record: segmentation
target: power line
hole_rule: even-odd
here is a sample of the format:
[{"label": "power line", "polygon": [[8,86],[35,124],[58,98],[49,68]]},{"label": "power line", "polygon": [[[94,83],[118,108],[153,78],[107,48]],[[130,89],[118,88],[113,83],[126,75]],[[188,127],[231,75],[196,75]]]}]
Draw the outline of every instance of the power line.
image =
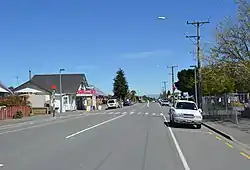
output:
[{"label": "power line", "polygon": [[196,36],[186,36],[186,38],[196,38],[197,42],[197,61],[198,77],[198,102],[199,108],[202,108],[202,81],[201,64],[201,57],[200,52],[201,54],[200,45],[200,37],[201,39],[200,32],[200,28],[202,25],[210,23],[210,21],[197,21],[191,22],[187,21],[187,24],[190,25],[194,25],[196,28],[196,34],[197,32]]}]

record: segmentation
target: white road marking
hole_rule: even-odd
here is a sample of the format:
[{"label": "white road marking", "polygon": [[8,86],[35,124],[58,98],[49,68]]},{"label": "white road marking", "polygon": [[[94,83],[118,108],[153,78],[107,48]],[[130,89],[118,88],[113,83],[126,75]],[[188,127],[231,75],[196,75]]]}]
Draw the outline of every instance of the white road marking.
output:
[{"label": "white road marking", "polygon": [[140,112],[136,113],[139,115],[142,113]]},{"label": "white road marking", "polygon": [[[187,162],[183,153],[180,148],[179,143],[177,141],[177,139],[176,139],[174,134],[171,128],[169,126],[168,128],[169,130],[172,138],[173,140],[179,155],[183,164],[185,170],[190,170],[190,168]],[[166,121],[167,123],[167,120],[165,116],[163,115],[165,123]]]},{"label": "white road marking", "polygon": [[21,131],[34,128],[41,127],[52,124],[64,122],[71,120],[72,120],[85,117],[90,116],[86,114],[84,115],[75,117],[67,119],[65,119],[54,121],[49,121],[49,122],[36,125],[27,127],[21,128],[18,129],[5,131],[0,133],[0,135],[8,134],[9,133]]},{"label": "white road marking", "polygon": [[134,112],[130,112],[130,114],[134,114]]},{"label": "white road marking", "polygon": [[145,115],[148,115],[148,113],[145,113]]},{"label": "white road marking", "polygon": [[163,116],[163,113],[160,113],[161,116]]},{"label": "white road marking", "polygon": [[127,114],[127,112],[123,112],[122,114]]},{"label": "white road marking", "polygon": [[4,167],[4,164],[0,164],[0,167]]},{"label": "white road marking", "polygon": [[116,112],[115,114],[120,114],[120,112]]},{"label": "white road marking", "polygon": [[157,114],[155,113],[151,114],[153,115]]},{"label": "white road marking", "polygon": [[95,125],[90,127],[77,132],[70,135],[64,138],[68,139],[75,136],[85,132],[87,131],[95,128],[102,125],[115,120],[124,116],[126,115],[120,115],[120,116],[110,119]]},{"label": "white road marking", "polygon": [[113,112],[109,112],[108,114],[113,114]]}]

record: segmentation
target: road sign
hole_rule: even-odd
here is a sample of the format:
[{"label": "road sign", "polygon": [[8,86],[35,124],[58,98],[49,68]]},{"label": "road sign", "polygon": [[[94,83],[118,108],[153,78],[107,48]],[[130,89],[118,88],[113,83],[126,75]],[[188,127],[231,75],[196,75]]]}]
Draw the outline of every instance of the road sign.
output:
[{"label": "road sign", "polygon": [[56,85],[52,85],[52,89],[55,90],[56,89]]}]

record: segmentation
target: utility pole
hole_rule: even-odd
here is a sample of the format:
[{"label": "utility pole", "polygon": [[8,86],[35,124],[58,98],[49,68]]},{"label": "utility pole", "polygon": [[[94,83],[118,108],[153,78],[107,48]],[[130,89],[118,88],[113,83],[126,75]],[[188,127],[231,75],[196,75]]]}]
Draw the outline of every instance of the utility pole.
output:
[{"label": "utility pole", "polygon": [[166,99],[166,93],[167,95],[166,88],[166,83],[168,82],[164,81],[163,80],[164,88],[164,94],[163,92],[164,95],[164,99]]},{"label": "utility pole", "polygon": [[196,29],[197,35],[195,36],[186,36],[186,38],[196,38],[197,42],[197,61],[198,77],[198,104],[199,108],[203,109],[202,108],[202,81],[201,64],[201,60],[200,51],[201,53],[200,46],[200,37],[201,39],[200,32],[200,28],[202,25],[210,23],[209,21],[197,21],[191,22],[187,21],[188,26],[189,25],[193,25],[195,26],[197,30]]},{"label": "utility pole", "polygon": [[175,91],[174,86],[174,68],[179,66],[175,65],[171,65],[173,66],[169,66],[166,68],[171,68],[172,82],[172,94],[174,94],[174,89]]},{"label": "utility pole", "polygon": [[62,113],[63,109],[62,108],[63,106],[62,101],[63,103],[62,96],[62,72],[66,70],[64,69],[59,69],[59,84],[60,88],[59,86],[60,92],[60,113]]}]

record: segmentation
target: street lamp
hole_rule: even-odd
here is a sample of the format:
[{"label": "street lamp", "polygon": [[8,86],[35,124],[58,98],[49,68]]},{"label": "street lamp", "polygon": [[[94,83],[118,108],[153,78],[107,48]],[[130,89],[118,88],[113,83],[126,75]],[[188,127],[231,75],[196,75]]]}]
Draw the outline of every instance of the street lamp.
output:
[{"label": "street lamp", "polygon": [[60,94],[60,113],[62,113],[62,105],[63,107],[62,102],[62,78],[61,74],[64,70],[65,72],[65,69],[61,69],[63,68],[59,69],[59,80],[60,78],[59,82]]},{"label": "street lamp", "polygon": [[194,79],[195,83],[194,81],[195,87],[195,99],[196,105],[198,103],[197,90],[197,82],[196,78],[197,80],[196,74],[197,66],[195,65],[191,65],[190,67],[194,68]]}]

